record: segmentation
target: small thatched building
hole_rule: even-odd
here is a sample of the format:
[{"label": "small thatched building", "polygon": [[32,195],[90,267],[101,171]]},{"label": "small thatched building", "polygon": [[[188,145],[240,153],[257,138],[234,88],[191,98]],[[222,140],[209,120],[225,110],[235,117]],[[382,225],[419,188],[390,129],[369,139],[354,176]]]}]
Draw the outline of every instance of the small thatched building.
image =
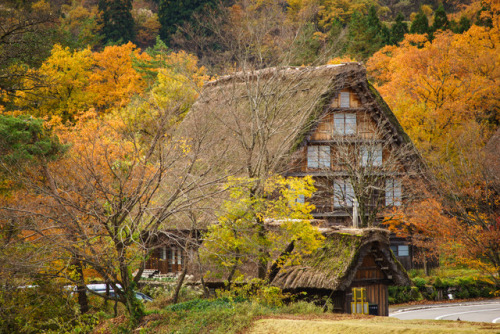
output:
[{"label": "small thatched building", "polygon": [[378,305],[378,315],[388,315],[388,285],[394,285],[409,286],[411,282],[404,269],[394,256],[389,247],[389,233],[385,230],[374,228],[372,229],[348,229],[325,232],[326,239],[323,247],[304,259],[300,265],[287,268],[281,271],[274,279],[271,284],[287,291],[298,292],[302,291],[315,295],[328,296],[332,298],[336,310],[340,312],[350,312],[350,302],[352,298],[352,288],[366,287],[367,302]]}]

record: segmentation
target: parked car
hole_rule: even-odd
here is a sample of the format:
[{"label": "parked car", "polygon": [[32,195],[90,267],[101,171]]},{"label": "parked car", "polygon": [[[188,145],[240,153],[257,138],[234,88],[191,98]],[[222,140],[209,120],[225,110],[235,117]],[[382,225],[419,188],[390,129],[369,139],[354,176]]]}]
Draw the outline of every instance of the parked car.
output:
[{"label": "parked car", "polygon": [[[87,288],[92,291],[99,294],[105,294],[106,292],[106,284],[89,284],[88,283]],[[135,295],[137,299],[142,301],[145,302],[150,302],[154,299],[140,292],[135,292]],[[110,285],[109,290],[109,295],[110,297],[114,297],[116,295],[112,287]],[[118,288],[121,288],[120,284],[119,286],[118,284]]]}]

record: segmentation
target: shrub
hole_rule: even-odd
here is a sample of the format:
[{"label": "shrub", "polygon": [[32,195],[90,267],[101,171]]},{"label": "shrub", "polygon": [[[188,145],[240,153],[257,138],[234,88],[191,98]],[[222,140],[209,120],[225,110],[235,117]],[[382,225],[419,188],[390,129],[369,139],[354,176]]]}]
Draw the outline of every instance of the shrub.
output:
[{"label": "shrub", "polygon": [[28,287],[8,287],[4,286],[0,291],[0,333],[57,333],[72,332],[87,333],[91,331],[98,321],[98,316],[93,313],[81,315],[79,311],[79,306],[76,302],[76,297],[69,293],[60,286],[49,282],[43,282],[39,281],[35,285]]},{"label": "shrub", "polygon": [[421,291],[424,289],[425,289],[425,284],[426,286],[427,282],[424,278],[418,277],[416,277],[412,279],[412,280],[416,287]]}]

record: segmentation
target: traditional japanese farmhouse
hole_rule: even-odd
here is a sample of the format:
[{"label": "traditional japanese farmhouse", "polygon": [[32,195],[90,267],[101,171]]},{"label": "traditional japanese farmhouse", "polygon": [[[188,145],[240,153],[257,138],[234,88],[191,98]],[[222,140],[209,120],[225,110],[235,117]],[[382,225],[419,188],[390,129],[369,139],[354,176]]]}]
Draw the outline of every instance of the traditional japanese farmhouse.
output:
[{"label": "traditional japanese farmhouse", "polygon": [[[210,138],[205,150],[208,154],[220,156],[220,170],[231,175],[245,174],[254,177],[276,173],[286,176],[300,177],[310,175],[314,176],[317,192],[309,201],[315,205],[314,223],[323,230],[327,240],[326,245],[302,265],[278,273],[271,283],[286,290],[313,291],[335,297],[337,310],[346,311],[350,289],[359,286],[366,286],[370,301],[379,305],[379,314],[387,314],[387,286],[391,284],[407,285],[409,281],[397,259],[407,268],[412,268],[412,248],[408,240],[394,238],[389,243],[389,233],[379,228],[400,207],[409,204],[418,193],[421,174],[424,167],[422,160],[396,118],[379,94],[367,80],[365,68],[359,62],[315,67],[288,67],[238,73],[207,83],[200,97],[184,120],[185,131],[203,131],[205,138]],[[182,269],[184,252],[180,248],[167,246],[157,251],[156,258],[167,263],[161,271],[174,271]],[[161,268],[150,261],[150,269]]]}]

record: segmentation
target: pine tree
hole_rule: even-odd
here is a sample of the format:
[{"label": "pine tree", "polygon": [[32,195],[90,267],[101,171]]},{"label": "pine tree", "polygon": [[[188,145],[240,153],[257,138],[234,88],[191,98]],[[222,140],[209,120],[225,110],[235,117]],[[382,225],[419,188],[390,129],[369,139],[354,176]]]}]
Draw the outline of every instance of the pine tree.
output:
[{"label": "pine tree", "polygon": [[415,34],[425,34],[430,32],[428,19],[424,12],[420,10],[413,21],[412,22],[410,30],[410,33]]},{"label": "pine tree", "polygon": [[98,5],[99,9],[102,13],[101,19],[102,29],[101,31],[104,37],[104,43],[109,44],[117,44],[126,43],[130,41],[134,41],[135,39],[134,21],[131,13],[132,7],[132,0],[99,0]]},{"label": "pine tree", "polygon": [[366,59],[390,41],[390,32],[388,28],[380,22],[375,8],[373,5],[369,10],[368,15],[364,16],[358,12],[352,14],[349,24],[349,45],[346,51],[351,55],[361,59]]},{"label": "pine tree", "polygon": [[463,16],[462,16],[458,24],[458,28],[456,32],[457,33],[462,33],[469,30],[471,26],[471,22],[467,17]]},{"label": "pine tree", "polygon": [[168,46],[171,36],[177,31],[177,27],[190,19],[194,13],[207,5],[213,4],[215,0],[159,0],[159,10],[158,15],[161,26],[160,31],[160,37]]},{"label": "pine tree", "polygon": [[442,4],[441,4],[434,14],[434,22],[432,27],[432,31],[442,30],[446,30],[449,29],[449,21],[447,17],[446,13]]},{"label": "pine tree", "polygon": [[404,16],[401,12],[397,14],[395,24],[392,26],[391,31],[391,44],[398,45],[400,41],[404,40],[404,35],[408,33],[409,31],[408,26],[406,22],[404,22]]}]

